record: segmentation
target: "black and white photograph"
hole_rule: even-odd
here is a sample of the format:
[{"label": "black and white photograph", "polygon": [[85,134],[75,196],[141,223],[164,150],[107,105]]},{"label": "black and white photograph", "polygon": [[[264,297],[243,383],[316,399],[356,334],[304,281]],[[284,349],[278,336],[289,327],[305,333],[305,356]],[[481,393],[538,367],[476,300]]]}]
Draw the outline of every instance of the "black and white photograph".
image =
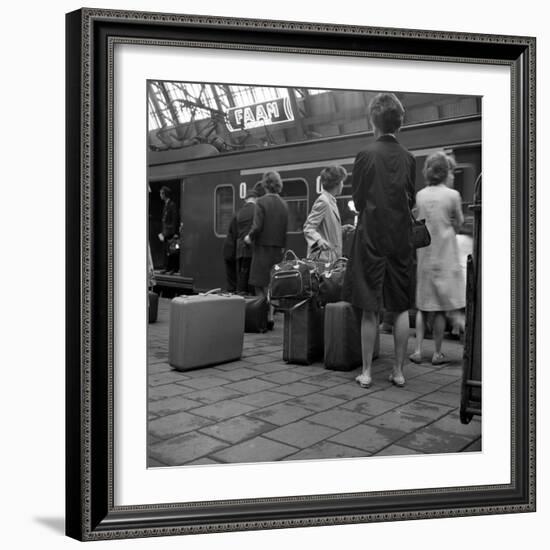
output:
[{"label": "black and white photograph", "polygon": [[483,452],[481,279],[483,103],[482,96],[393,90],[320,89],[252,83],[148,80],[146,84],[147,118],[147,181],[142,184],[147,197],[147,267],[147,392],[147,468]]}]

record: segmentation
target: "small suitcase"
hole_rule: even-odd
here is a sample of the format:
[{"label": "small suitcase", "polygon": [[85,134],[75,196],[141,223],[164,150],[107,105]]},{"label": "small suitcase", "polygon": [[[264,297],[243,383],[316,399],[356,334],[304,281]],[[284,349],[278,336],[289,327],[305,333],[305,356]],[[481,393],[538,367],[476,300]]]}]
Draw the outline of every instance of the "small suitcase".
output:
[{"label": "small suitcase", "polygon": [[322,361],[324,349],[323,337],[324,311],[314,299],[300,301],[291,308],[284,312],[283,358],[288,363],[308,365],[316,361]]},{"label": "small suitcase", "polygon": [[[324,331],[324,363],[327,370],[350,371],[362,365],[361,328],[362,311],[347,302],[342,301],[327,304],[325,308]],[[373,359],[377,358],[379,354],[379,331],[377,330]]]},{"label": "small suitcase", "polygon": [[206,294],[173,298],[171,303],[170,314],[169,343],[169,363],[178,370],[186,370],[218,364],[239,359],[242,353],[244,332],[245,302],[244,298],[240,296],[224,294]]},{"label": "small suitcase", "polygon": [[157,321],[158,311],[158,304],[159,296],[155,293],[149,290],[148,295],[148,323],[154,323]]},{"label": "small suitcase", "polygon": [[265,297],[257,296],[242,296],[245,300],[245,332],[250,333],[262,333],[267,331],[267,326],[269,305]]}]

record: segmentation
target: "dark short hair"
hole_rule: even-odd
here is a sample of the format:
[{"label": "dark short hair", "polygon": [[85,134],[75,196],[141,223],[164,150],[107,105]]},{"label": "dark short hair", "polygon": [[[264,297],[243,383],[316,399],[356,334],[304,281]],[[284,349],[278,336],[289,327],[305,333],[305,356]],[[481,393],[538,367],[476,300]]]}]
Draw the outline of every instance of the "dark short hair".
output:
[{"label": "dark short hair", "polygon": [[165,196],[170,199],[171,197],[172,199],[172,190],[167,186],[162,186],[160,190],[160,192],[164,192]]},{"label": "dark short hair", "polygon": [[370,120],[373,125],[384,133],[395,133],[402,126],[405,111],[402,104],[394,93],[378,93],[370,102],[368,108],[368,115]]},{"label": "dark short hair", "polygon": [[332,165],[323,169],[320,175],[320,179],[323,189],[330,191],[335,188],[346,178],[347,174],[346,170],[342,166],[338,165]]},{"label": "dark short hair", "polygon": [[279,194],[283,188],[283,184],[280,176],[278,172],[274,171],[269,171],[263,174],[262,182],[267,192]]},{"label": "dark short hair", "polygon": [[264,195],[266,191],[265,188],[263,181],[260,181],[256,182],[252,190],[256,195],[256,197],[260,197]]},{"label": "dark short hair", "polygon": [[445,181],[450,173],[456,166],[454,159],[441,150],[437,152],[433,153],[427,157],[423,169],[423,173],[428,185],[436,185]]}]

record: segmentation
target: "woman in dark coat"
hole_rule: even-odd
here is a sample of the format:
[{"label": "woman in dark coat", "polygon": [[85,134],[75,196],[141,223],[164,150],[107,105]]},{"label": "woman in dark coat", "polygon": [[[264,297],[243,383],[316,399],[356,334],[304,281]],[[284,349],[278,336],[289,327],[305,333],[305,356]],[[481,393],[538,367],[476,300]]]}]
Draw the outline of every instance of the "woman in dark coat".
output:
[{"label": "woman in dark coat", "polygon": [[372,384],[371,366],[379,312],[382,308],[394,314],[394,331],[395,365],[389,379],[397,386],[404,386],[403,365],[407,351],[409,327],[408,311],[414,304],[414,252],[411,242],[411,210],[414,204],[416,166],[414,156],[399,144],[395,136],[402,124],[404,113],[403,106],[394,94],[382,93],[374,97],[368,108],[369,117],[374,128],[375,141],[357,155],[352,173],[352,196],[359,215],[344,283],[343,298],[363,310],[361,329],[363,364],[362,374],[355,379],[362,387],[368,387]]},{"label": "woman in dark coat", "polygon": [[[286,245],[288,218],[288,208],[285,202],[279,195],[283,188],[283,184],[280,175],[274,171],[265,173],[262,179],[266,194],[256,200],[254,218],[251,230],[244,239],[245,244],[253,244],[253,252],[250,270],[249,284],[254,287],[257,296],[267,296],[267,289],[270,277],[270,271],[274,264],[281,262]],[[273,328],[273,312],[270,307],[268,327]]]}]

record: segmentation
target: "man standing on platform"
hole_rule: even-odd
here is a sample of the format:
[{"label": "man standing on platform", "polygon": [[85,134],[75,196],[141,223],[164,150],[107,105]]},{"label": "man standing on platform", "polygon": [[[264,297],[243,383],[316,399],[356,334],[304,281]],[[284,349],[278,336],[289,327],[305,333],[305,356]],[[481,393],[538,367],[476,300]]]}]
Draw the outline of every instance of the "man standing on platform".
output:
[{"label": "man standing on platform", "polygon": [[162,214],[162,232],[157,236],[163,244],[164,266],[160,273],[165,273],[172,274],[178,271],[178,266],[173,264],[177,261],[177,255],[170,254],[170,240],[177,234],[178,222],[178,216],[176,204],[172,199],[172,192],[169,187],[163,186],[160,191],[160,195],[161,199],[164,203]]}]

